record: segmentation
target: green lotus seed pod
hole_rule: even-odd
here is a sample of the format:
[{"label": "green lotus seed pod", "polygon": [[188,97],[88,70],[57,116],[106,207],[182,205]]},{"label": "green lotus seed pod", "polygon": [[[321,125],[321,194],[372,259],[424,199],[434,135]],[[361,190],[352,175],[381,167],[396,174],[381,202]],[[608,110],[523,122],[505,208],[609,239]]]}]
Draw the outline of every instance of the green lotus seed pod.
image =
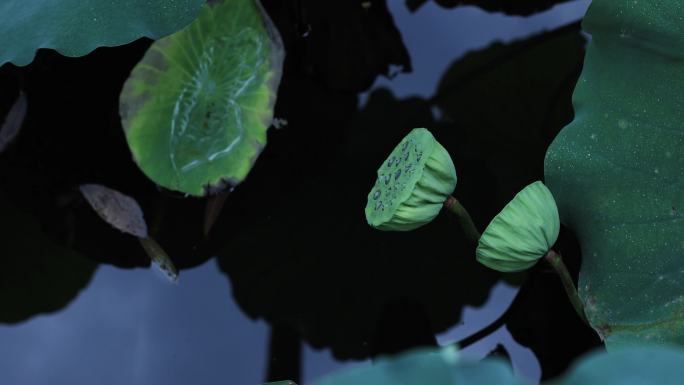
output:
[{"label": "green lotus seed pod", "polygon": [[368,201],[365,211],[367,221],[371,226],[381,230],[400,231],[408,231],[429,223],[437,216],[445,201],[455,188],[457,177],[454,165],[447,151],[438,143],[430,132],[424,128],[415,128],[395,148],[379,169],[377,181],[368,196]]},{"label": "green lotus seed pod", "polygon": [[491,222],[481,237],[476,252],[477,260],[488,267],[503,272],[511,272],[524,270],[534,265],[540,258],[544,256],[557,240],[560,228],[559,213],[554,199],[548,188],[542,182],[538,181],[527,186],[515,196]]}]

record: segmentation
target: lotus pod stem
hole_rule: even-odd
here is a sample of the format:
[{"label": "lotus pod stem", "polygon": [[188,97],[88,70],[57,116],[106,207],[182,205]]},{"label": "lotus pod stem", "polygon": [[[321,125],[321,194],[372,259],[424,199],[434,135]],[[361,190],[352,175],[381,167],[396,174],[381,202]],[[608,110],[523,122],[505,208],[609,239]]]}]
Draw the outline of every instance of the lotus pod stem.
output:
[{"label": "lotus pod stem", "polygon": [[444,207],[449,211],[455,215],[460,224],[468,239],[476,243],[477,243],[481,235],[468,212],[462,204],[453,196],[449,196],[444,203]]},{"label": "lotus pod stem", "polygon": [[553,268],[559,276],[568,297],[576,312],[585,324],[589,325],[585,315],[583,303],[580,298],[572,278],[570,275],[568,270],[562,259],[561,254],[551,249],[543,257]]}]

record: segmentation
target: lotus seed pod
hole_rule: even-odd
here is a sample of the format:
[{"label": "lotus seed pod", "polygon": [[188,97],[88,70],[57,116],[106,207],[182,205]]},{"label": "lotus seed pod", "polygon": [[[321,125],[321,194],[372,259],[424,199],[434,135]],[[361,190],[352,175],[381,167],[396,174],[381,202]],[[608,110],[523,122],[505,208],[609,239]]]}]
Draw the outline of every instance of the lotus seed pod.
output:
[{"label": "lotus seed pod", "polygon": [[377,181],[368,196],[368,201],[365,211],[367,221],[371,226],[381,230],[398,231],[409,231],[429,223],[438,215],[445,201],[455,188],[457,177],[454,165],[447,151],[438,143],[430,132],[424,128],[415,128],[395,148],[379,169]]},{"label": "lotus seed pod", "polygon": [[527,186],[515,196],[491,222],[481,237],[476,252],[477,260],[486,266],[502,272],[511,272],[524,270],[534,265],[538,259],[542,258],[557,240],[560,228],[559,213],[554,199],[548,188],[542,182],[538,181]]}]

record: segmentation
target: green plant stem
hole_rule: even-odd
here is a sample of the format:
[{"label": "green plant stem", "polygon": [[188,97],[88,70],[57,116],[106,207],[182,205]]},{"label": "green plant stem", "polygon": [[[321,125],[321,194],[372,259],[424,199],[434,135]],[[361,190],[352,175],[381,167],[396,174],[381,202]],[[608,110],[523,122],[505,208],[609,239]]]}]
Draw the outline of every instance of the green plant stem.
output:
[{"label": "green plant stem", "polygon": [[163,248],[152,238],[146,238],[138,237],[139,240],[143,248],[151,260],[153,264],[157,266],[172,282],[177,282],[178,278],[178,271],[170,258]]},{"label": "green plant stem", "polygon": [[457,218],[467,237],[472,241],[476,243],[478,242],[481,236],[480,232],[477,229],[471,217],[467,211],[454,196],[449,196],[444,203],[444,207],[454,214]]},{"label": "green plant stem", "polygon": [[230,192],[231,191],[221,193],[208,198],[205,210],[204,222],[203,227],[203,232],[205,239],[209,239],[209,234],[213,226],[216,222],[224,206]]},{"label": "green plant stem", "polygon": [[560,254],[551,249],[544,255],[544,259],[551,265],[558,274],[568,297],[575,310],[585,324],[589,325],[589,324],[586,318],[583,304],[577,292],[577,290],[569,273],[566,266],[563,262]]}]

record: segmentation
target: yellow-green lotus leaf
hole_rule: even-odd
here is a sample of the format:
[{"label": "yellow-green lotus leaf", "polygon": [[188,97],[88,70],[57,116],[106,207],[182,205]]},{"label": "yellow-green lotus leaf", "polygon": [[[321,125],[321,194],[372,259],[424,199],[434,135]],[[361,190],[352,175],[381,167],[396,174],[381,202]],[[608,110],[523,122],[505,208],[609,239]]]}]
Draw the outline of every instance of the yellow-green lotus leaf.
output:
[{"label": "yellow-green lotus leaf", "polygon": [[279,35],[257,0],[224,0],[208,2],[196,20],[183,30],[154,43],[133,70],[122,91],[120,99],[120,112],[128,143],[136,163],[151,180],[164,187],[198,197],[239,183],[246,177],[266,143],[266,132],[272,121],[274,104],[282,70],[284,53]]}]

